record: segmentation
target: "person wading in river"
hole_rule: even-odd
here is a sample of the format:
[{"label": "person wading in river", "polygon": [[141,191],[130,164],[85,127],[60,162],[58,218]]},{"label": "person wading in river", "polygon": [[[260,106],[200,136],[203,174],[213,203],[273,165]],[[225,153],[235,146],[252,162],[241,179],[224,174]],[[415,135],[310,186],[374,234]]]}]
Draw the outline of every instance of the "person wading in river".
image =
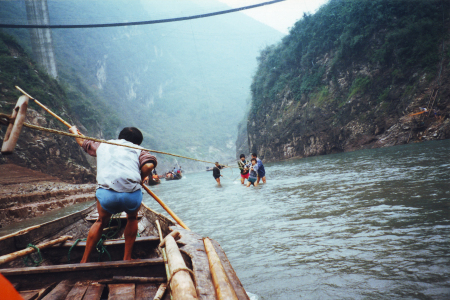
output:
[{"label": "person wading in river", "polygon": [[216,162],[215,163],[215,167],[213,169],[213,176],[214,178],[218,184],[219,185],[221,185],[220,181],[220,177],[224,177],[220,174],[220,170],[224,167],[218,164],[220,163]]},{"label": "person wading in river", "polygon": [[[81,138],[76,138],[77,143],[90,155],[97,157],[97,182],[98,186],[96,191],[98,218],[89,231],[84,254],[82,258],[81,263],[89,262],[89,256],[102,236],[103,229],[108,223],[112,214],[116,214],[125,211],[127,214],[127,222],[124,233],[125,241],[124,260],[131,260],[132,249],[135,241],[138,229],[137,215],[142,201],[142,193],[140,184],[145,177],[149,176],[157,164],[156,158],[148,152],[129,148],[95,142]],[[142,134],[136,127],[126,127],[121,131],[117,140],[110,141],[120,144],[132,146],[140,145],[143,140]],[[71,133],[81,135],[77,128],[74,126],[69,129]]]},{"label": "person wading in river", "polygon": [[248,180],[248,182],[246,186],[248,187],[251,185],[258,186],[257,176],[258,172],[258,167],[256,158],[252,158],[251,161],[250,174]]},{"label": "person wading in river", "polygon": [[243,184],[245,183],[245,179],[248,179],[249,177],[249,165],[250,163],[245,159],[245,155],[243,154],[240,155],[240,159],[238,162],[238,166],[240,170],[241,176],[241,184]]},{"label": "person wading in river", "polygon": [[256,153],[252,153],[252,161],[254,157],[255,160],[256,158],[257,164],[258,173],[257,180],[258,185],[260,181],[262,178],[263,183],[266,183],[265,170],[264,166],[262,162],[258,157],[257,159],[257,155]]}]

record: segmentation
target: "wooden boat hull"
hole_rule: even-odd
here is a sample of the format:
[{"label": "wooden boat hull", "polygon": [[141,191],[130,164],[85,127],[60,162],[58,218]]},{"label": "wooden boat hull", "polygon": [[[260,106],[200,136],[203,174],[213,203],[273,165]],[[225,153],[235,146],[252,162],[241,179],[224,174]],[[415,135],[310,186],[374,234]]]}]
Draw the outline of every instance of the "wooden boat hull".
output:
[{"label": "wooden boat hull", "polygon": [[[26,233],[0,240],[0,250],[2,254],[9,253],[25,248],[28,243],[36,244],[41,241],[51,240],[64,235],[73,235],[73,240],[41,250],[44,261],[40,267],[24,267],[22,260],[18,259],[9,263],[0,265],[0,272],[17,287],[18,291],[24,296],[43,292],[50,299],[65,299],[70,295],[78,295],[78,299],[100,299],[99,297],[111,299],[152,299],[161,282],[166,280],[164,262],[158,247],[159,241],[155,221],[159,220],[164,237],[174,229],[181,233],[181,239],[177,242],[186,264],[188,268],[192,270],[199,299],[216,299],[216,294],[209,270],[209,266],[201,236],[191,231],[185,230],[164,216],[153,211],[142,207],[140,213],[139,232],[141,236],[137,238],[133,250],[133,261],[122,261],[124,240],[119,238],[105,241],[105,246],[111,256],[112,262],[104,255],[98,263],[99,253],[93,253],[90,263],[80,264],[74,262],[79,262],[84,251],[85,242],[79,242],[70,252],[70,263],[67,258],[69,250],[74,243],[75,239],[85,238],[95,216],[95,207],[92,206],[84,210],[56,220],[41,225],[37,228]],[[249,299],[235,272],[218,242],[212,241],[215,249],[233,286],[239,299]],[[118,231],[117,238],[122,235],[126,219],[111,221],[110,227]],[[123,280],[123,276],[132,278],[127,281]],[[170,299],[166,292],[164,299]]]}]

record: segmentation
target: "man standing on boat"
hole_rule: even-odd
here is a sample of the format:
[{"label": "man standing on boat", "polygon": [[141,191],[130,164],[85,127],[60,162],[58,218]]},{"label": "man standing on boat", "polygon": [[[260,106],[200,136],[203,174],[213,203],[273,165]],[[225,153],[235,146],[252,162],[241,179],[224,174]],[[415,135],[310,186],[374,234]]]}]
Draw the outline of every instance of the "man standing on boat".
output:
[{"label": "man standing on boat", "polygon": [[218,184],[219,185],[221,185],[220,181],[220,177],[224,177],[220,174],[220,170],[224,167],[218,164],[220,163],[216,162],[215,163],[215,167],[213,169],[213,176]]},{"label": "man standing on boat", "polygon": [[[124,233],[125,241],[124,260],[131,260],[132,249],[135,241],[138,229],[138,223],[137,216],[142,200],[141,182],[145,178],[150,175],[152,171],[157,165],[157,161],[155,157],[146,151],[91,141],[80,138],[76,138],[77,143],[90,155],[97,157],[97,182],[98,186],[96,191],[98,218],[89,231],[86,243],[86,248],[81,263],[89,262],[89,256],[102,236],[103,230],[108,223],[112,215],[125,211],[127,214],[127,222]],[[124,145],[135,146],[140,145],[143,140],[143,135],[136,127],[126,127],[121,131],[117,140],[111,140],[111,142]],[[71,133],[81,135],[75,126],[69,129]]]}]

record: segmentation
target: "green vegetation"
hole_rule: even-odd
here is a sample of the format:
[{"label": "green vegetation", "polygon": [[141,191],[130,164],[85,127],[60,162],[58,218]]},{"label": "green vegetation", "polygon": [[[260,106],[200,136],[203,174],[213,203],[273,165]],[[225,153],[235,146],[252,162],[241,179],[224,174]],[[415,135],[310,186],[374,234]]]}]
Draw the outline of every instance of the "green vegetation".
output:
[{"label": "green vegetation", "polygon": [[353,83],[349,91],[348,99],[352,98],[353,96],[357,94],[361,94],[365,92],[369,86],[371,82],[370,78],[368,77],[358,77]]},{"label": "green vegetation", "polygon": [[[392,81],[404,80],[409,68],[435,68],[440,59],[439,46],[443,37],[443,13],[450,11],[450,2],[437,0],[422,1],[400,0],[364,0],[356,1],[334,0],[323,6],[314,15],[304,14],[280,44],[270,46],[262,51],[258,59],[258,68],[251,85],[252,97],[251,114],[264,113],[264,108],[273,101],[277,101],[277,95],[285,88],[290,88],[296,100],[309,99],[301,95],[313,93],[317,95],[324,84],[332,80],[335,84],[338,76],[337,69],[350,65],[355,61],[370,62],[385,69],[393,68]],[[369,78],[356,78],[350,87],[348,98],[368,90],[371,84]],[[381,92],[380,99],[387,97],[387,92]],[[317,101],[317,96],[311,96],[310,99]],[[330,72],[325,73],[325,65]],[[326,65],[324,59],[329,59]]]}]

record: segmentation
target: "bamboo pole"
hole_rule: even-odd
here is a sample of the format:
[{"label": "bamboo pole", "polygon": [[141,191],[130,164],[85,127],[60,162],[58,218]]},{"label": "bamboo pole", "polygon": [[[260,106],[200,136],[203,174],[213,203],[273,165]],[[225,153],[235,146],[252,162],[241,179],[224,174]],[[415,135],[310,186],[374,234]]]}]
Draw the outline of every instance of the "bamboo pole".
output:
[{"label": "bamboo pole", "polygon": [[209,238],[203,238],[204,244],[209,263],[212,278],[218,300],[238,300],[236,293],[230,282],[221,262],[219,257],[216,252]]},{"label": "bamboo pole", "polygon": [[[170,279],[170,271],[168,265],[167,257],[166,253],[165,248],[161,248],[162,253],[165,265],[165,268],[168,282]],[[156,220],[156,223],[159,235],[160,241],[161,244],[163,242],[163,238],[161,229],[160,225],[159,220]]]},{"label": "bamboo pole", "polygon": [[16,88],[17,89],[25,95],[32,99],[40,106],[46,111],[65,125],[69,128],[73,127],[71,125],[60,117],[51,111],[51,110],[41,103],[39,101],[28,94],[18,86],[15,86]]},{"label": "bamboo pole", "polygon": [[35,225],[13,233],[0,237],[0,241],[13,237],[19,235],[23,234],[35,229],[40,228],[42,224],[38,225]]},{"label": "bamboo pole", "polygon": [[[162,253],[165,266],[166,274],[167,278],[167,282],[171,282],[170,281],[171,276],[168,264],[167,256],[165,248],[161,248],[161,251]],[[163,239],[161,227],[159,221],[160,220],[156,220],[156,223],[159,235],[160,241],[160,243],[163,243],[164,240]],[[154,300],[156,299],[161,299],[167,286],[167,284],[166,283],[164,287],[162,284],[158,290],[159,293],[160,288],[162,293],[159,298],[156,297],[156,294]],[[170,295],[171,300],[172,299],[172,295]]]},{"label": "bamboo pole", "polygon": [[[151,191],[148,187],[141,183],[142,186],[147,192],[149,194],[166,210],[169,215],[173,217],[178,224],[182,227],[187,230],[190,230],[184,223],[168,206],[155,194]],[[144,207],[146,207],[145,204]]]},{"label": "bamboo pole", "polygon": [[[32,253],[36,251],[34,248],[28,247],[28,248],[11,253],[6,255],[0,256],[0,264],[3,264],[11,261],[17,258],[25,256]],[[61,236],[60,238],[46,242],[40,244],[36,246],[37,248],[42,249],[49,247],[56,244],[62,243],[68,240],[68,239],[72,239],[72,236]]]},{"label": "bamboo pole", "polygon": [[169,268],[171,272],[171,277],[170,286],[172,293],[173,298],[176,299],[191,300],[198,299],[196,289],[179,249],[177,244],[174,238],[170,234],[164,238],[168,260]]},{"label": "bamboo pole", "polygon": [[155,296],[153,300],[161,300],[163,298],[165,291],[167,287],[167,284],[166,283],[162,283],[159,287]]}]

